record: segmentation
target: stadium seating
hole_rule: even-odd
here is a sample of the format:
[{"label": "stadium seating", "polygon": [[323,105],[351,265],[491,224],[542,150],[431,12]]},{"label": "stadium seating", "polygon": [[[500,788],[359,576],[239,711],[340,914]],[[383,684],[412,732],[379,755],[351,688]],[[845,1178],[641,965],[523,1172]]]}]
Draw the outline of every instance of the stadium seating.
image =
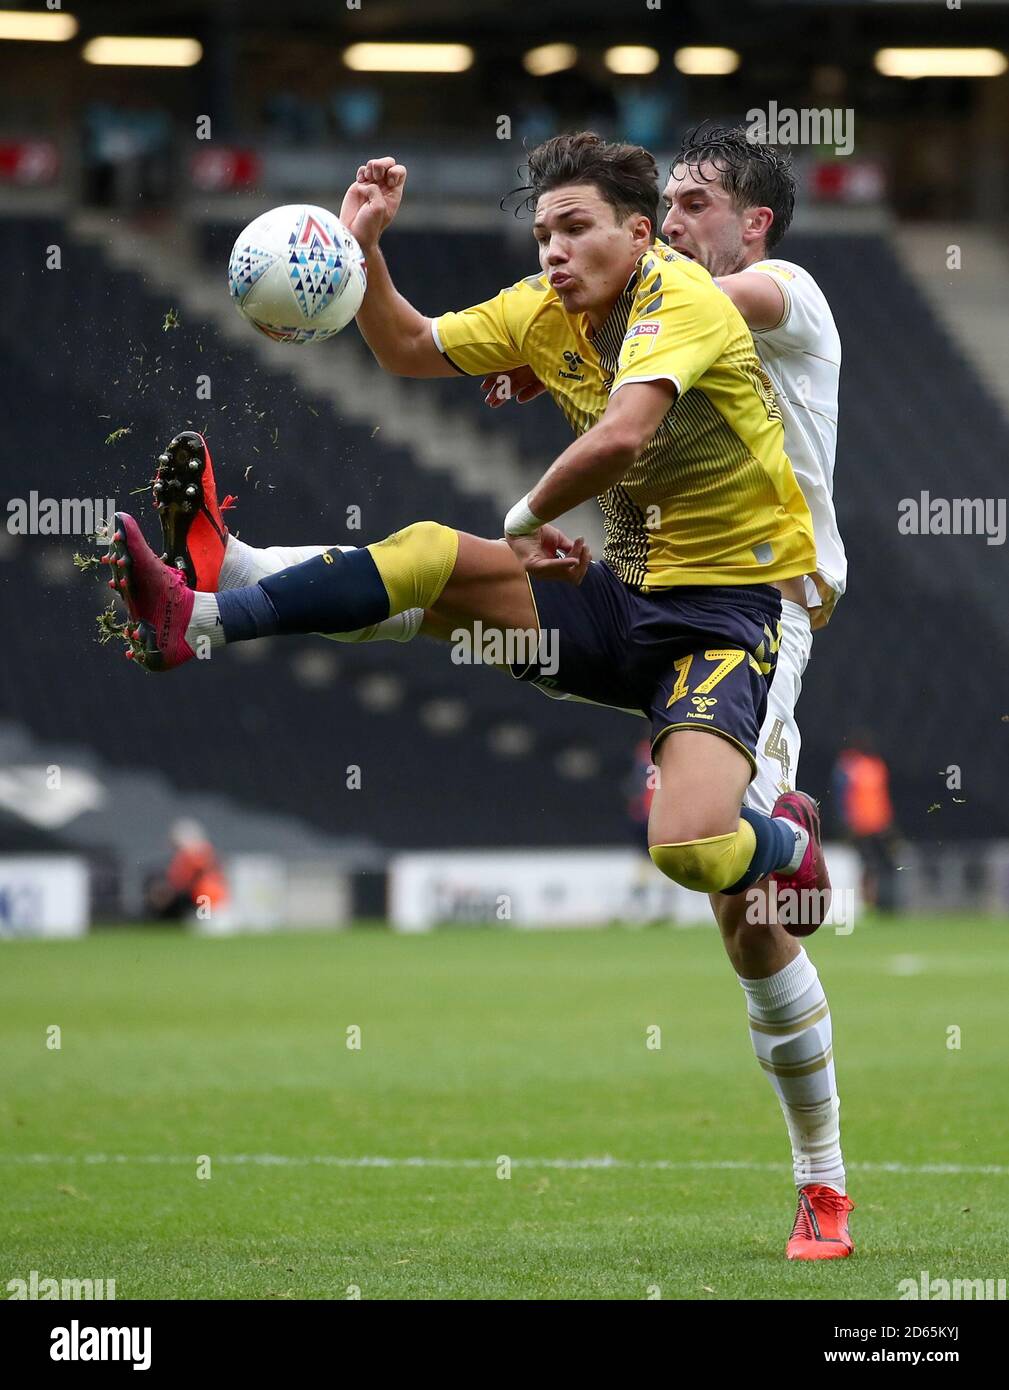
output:
[{"label": "stadium seating", "polygon": [[[623,716],[549,701],[489,671],[458,669],[435,643],[351,649],[304,638],[240,649],[165,681],[143,677],[94,641],[94,618],[107,593],[69,565],[79,541],[3,535],[0,582],[9,598],[14,574],[32,576],[37,606],[10,616],[0,682],[0,712],[29,718],[33,735],[90,745],[116,766],[151,765],[182,790],[221,791],[267,809],[300,815],[329,833],[365,835],[389,846],[604,843],[631,837],[624,811],[632,748],[647,726]],[[852,566],[852,586],[828,632],[818,637],[803,696],[803,785],[822,795],[841,739],[854,728],[871,728],[890,762],[900,821],[908,832],[935,831],[927,807],[943,800],[944,834],[987,834],[1001,811],[980,792],[951,807],[937,772],[953,761],[964,767],[965,785],[1005,707],[1006,631],[994,586],[982,588],[966,537],[947,542],[897,535],[897,502],[925,487],[937,495],[985,495],[1009,440],[1006,424],[937,325],[882,239],[794,236],[783,250],[817,275],[835,309],[845,348],[836,498]],[[207,323],[163,329],[170,301],[50,219],[0,220],[0,248],[12,275],[0,328],[5,381],[1,410],[11,495],[112,496],[154,523],[141,489],[159,446],[181,427],[206,430],[224,489],[239,494],[231,525],[252,543],[322,541],[355,544],[427,515],[485,535],[499,530],[500,507],[418,467],[412,455],[295,390],[288,375],[263,368],[250,350],[223,345]],[[409,232],[389,237],[389,256],[402,289],[428,312],[477,301],[534,268],[529,247],[509,236]],[[487,434],[508,429],[534,475],[569,439],[549,401],[488,413],[473,382],[410,383],[410,391],[438,391],[447,430],[465,413]],[[236,227],[206,228],[204,255],[221,266]],[[363,505],[362,532],[344,529],[346,501]],[[61,246],[62,269],[44,270],[46,246]],[[196,378],[211,377],[212,399],[196,400]],[[346,786],[353,766],[361,768],[361,790]]]},{"label": "stadium seating", "polygon": [[[104,761],[124,768],[148,763],[185,791],[219,790],[264,808],[300,815],[330,832],[366,835],[386,845],[607,842],[625,835],[622,785],[639,725],[591,709],[560,706],[494,673],[454,667],[445,648],[427,643],[350,649],[308,638],[278,642],[265,660],[251,647],[165,681],[132,672],[115,650],[95,645],[95,619],[109,592],[71,567],[79,539],[4,536],[0,559],[0,583],[10,596],[15,575],[33,577],[38,609],[12,615],[0,681],[0,712],[29,718],[35,736],[97,746]],[[206,429],[222,485],[239,496],[230,524],[252,542],[330,541],[353,544],[427,515],[489,535],[499,528],[499,509],[415,468],[408,454],[334,418],[327,405],[293,397],[289,381],[257,367],[252,353],[216,348],[213,334],[196,323],[162,331],[169,302],[151,296],[138,275],[109,269],[100,253],[75,241],[62,224],[34,219],[0,222],[0,243],[17,273],[0,334],[5,366],[2,418],[13,495],[115,497],[119,506],[132,505],[156,535],[146,498],[129,494],[151,477],[153,455],[174,432],[188,425]],[[347,499],[363,505],[365,534],[343,528]],[[62,249],[62,270],[42,269],[47,245]],[[211,374],[212,400],[196,401],[196,376]],[[361,768],[361,789],[348,789],[354,766]],[[131,433],[107,445],[107,436],[128,426]]]}]

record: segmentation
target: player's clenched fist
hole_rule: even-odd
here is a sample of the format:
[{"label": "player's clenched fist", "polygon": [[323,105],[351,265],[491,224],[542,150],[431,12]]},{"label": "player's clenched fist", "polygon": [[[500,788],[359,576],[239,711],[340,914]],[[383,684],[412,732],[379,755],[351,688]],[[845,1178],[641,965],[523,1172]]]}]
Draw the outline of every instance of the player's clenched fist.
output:
[{"label": "player's clenched fist", "polygon": [[340,219],[366,251],[376,245],[382,233],[395,217],[401,202],[407,174],[406,168],[392,157],[388,156],[369,160],[358,168],[355,181],[348,189],[341,206]]}]

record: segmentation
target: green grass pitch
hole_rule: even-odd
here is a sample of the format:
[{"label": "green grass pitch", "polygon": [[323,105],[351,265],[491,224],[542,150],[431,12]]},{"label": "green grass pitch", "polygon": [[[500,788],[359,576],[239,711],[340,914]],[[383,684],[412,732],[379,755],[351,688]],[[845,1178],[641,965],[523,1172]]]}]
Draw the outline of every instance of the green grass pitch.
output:
[{"label": "green grass pitch", "polygon": [[[0,1100],[0,1286],[15,1278],[115,1278],[118,1297],[172,1298],[488,1298],[567,1299],[896,1298],[900,1279],[1007,1277],[1009,1158],[1006,1143],[1005,995],[1009,980],[1006,922],[949,919],[860,925],[846,938],[825,930],[809,944],[831,1000],[856,1253],[851,1260],[792,1266],[782,1256],[795,1205],[784,1128],[773,1092],[751,1055],[741,993],[713,930],[561,932],[450,929],[414,939],[379,930],[208,940],[173,932],[109,931],[70,943],[7,942],[0,945],[0,1041],[5,1079]],[[373,1157],[438,1161],[365,1167],[332,1162]],[[610,1155],[611,1167],[565,1165]],[[661,1028],[661,1049],[645,1046],[652,1025]],[[59,1050],[45,1044],[51,1024],[61,1029]],[[512,1159],[511,1178],[499,1177],[498,1156]],[[199,1156],[210,1156],[210,1178],[198,1178]],[[346,1046],[352,1028],[360,1028],[360,1049]]]}]

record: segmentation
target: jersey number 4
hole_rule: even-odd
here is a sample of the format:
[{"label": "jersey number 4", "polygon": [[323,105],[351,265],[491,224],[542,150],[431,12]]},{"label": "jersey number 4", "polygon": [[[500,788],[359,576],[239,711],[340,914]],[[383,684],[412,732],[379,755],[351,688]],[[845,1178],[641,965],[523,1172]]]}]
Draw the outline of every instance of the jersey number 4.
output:
[{"label": "jersey number 4", "polygon": [[772,728],[764,747],[764,755],[781,763],[783,782],[790,787],[790,752],[787,740],[781,736],[785,724],[781,718],[775,718]]}]

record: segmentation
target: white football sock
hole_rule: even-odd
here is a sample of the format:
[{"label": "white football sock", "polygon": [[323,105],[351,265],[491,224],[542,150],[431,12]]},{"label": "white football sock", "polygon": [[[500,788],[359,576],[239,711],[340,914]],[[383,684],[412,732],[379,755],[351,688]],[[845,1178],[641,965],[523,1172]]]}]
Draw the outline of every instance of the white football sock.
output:
[{"label": "white football sock", "polygon": [[796,872],[801,864],[809,843],[809,832],[786,817],[772,817],[777,821],[787,826],[790,832],[794,833],[795,839],[795,849],[791,860],[775,872],[785,874],[791,874]]},{"label": "white football sock", "polygon": [[376,641],[387,641],[408,642],[417,636],[424,618],[424,609],[412,608],[392,616],[368,627],[350,632],[325,634],[318,634],[330,640],[348,643],[360,643]]},{"label": "white football sock", "polygon": [[354,547],[313,546],[257,548],[247,544],[230,533],[227,540],[219,578],[219,589],[227,589],[253,586],[262,578],[303,562],[334,548],[348,550]]},{"label": "white football sock", "polygon": [[216,595],[197,591],[194,595],[194,604],[190,620],[185,633],[185,641],[197,655],[201,655],[201,641],[204,648],[209,640],[210,647],[224,646],[225,636]]},{"label": "white football sock", "polygon": [[[356,548],[348,546],[318,546],[256,548],[243,542],[229,533],[219,579],[219,589],[226,589],[253,586],[264,577],[300,563],[333,549],[347,552]],[[354,643],[389,640],[400,642],[410,641],[418,634],[424,615],[423,609],[410,609],[362,629],[344,633],[318,634],[336,641]]]},{"label": "white football sock", "polygon": [[767,1072],[781,1104],[792,1147],[794,1176],[798,1187],[818,1182],[845,1193],[845,1176],[839,1130],[839,1107],[832,1051],[832,1033],[829,1007],[816,970],[801,947],[798,955],[776,974],[760,981],[738,978],[747,998],[751,1040],[760,1066]]}]

